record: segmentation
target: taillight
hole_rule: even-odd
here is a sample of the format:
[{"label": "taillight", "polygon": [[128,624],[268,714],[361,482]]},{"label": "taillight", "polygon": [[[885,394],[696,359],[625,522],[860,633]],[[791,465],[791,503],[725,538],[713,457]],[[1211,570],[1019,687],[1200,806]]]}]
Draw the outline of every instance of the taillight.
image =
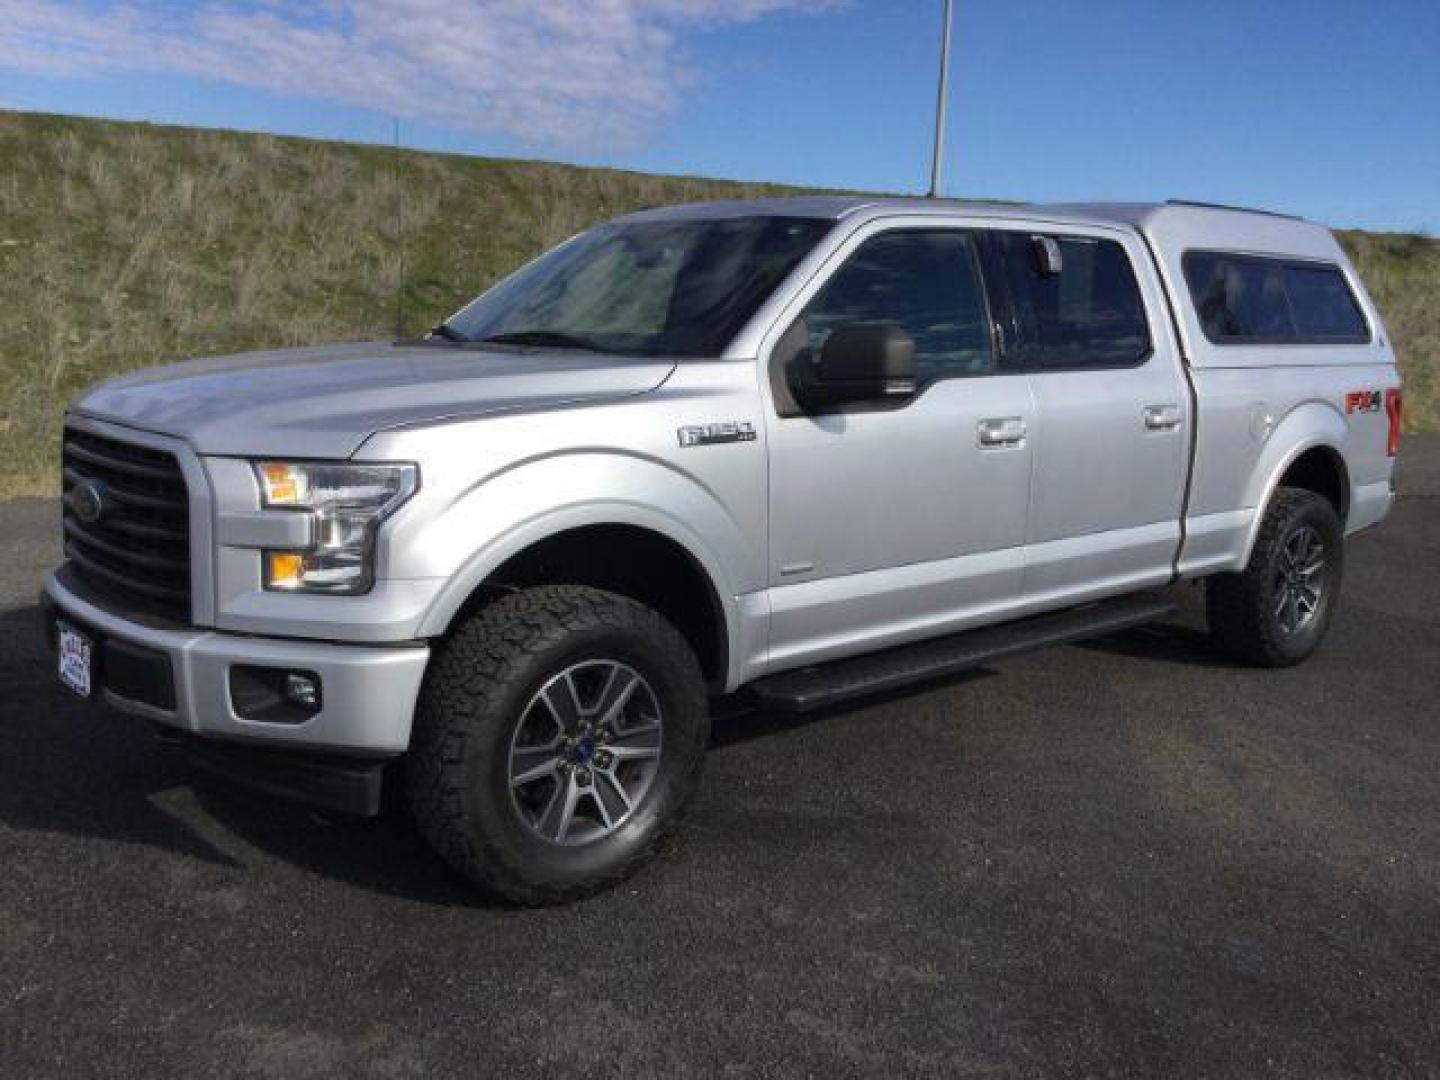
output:
[{"label": "taillight", "polygon": [[1397,457],[1401,431],[1402,409],[1402,391],[1396,388],[1386,390],[1384,404],[1389,424],[1387,440],[1387,455],[1391,457]]}]

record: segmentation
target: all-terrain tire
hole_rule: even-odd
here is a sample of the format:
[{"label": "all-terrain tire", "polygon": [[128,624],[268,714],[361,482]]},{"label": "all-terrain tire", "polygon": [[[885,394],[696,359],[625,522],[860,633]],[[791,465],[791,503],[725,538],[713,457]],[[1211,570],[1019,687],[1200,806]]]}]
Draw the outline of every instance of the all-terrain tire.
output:
[{"label": "all-terrain tire", "polygon": [[[1284,667],[1302,662],[1317,649],[1328,629],[1339,594],[1343,573],[1343,526],[1331,502],[1317,493],[1297,488],[1279,488],[1267,508],[1249,562],[1242,572],[1212,576],[1207,583],[1207,620],[1214,640],[1223,651],[1244,662],[1265,667]],[[1318,590],[1318,601],[1298,625],[1286,626],[1292,614],[1286,610],[1286,584],[1297,581],[1290,552],[1307,532],[1319,541],[1322,566],[1308,578]]]},{"label": "all-terrain tire", "polygon": [[[522,905],[567,902],[614,886],[648,860],[678,820],[698,785],[709,731],[707,700],[698,661],[683,636],[658,613],[628,598],[587,587],[559,585],[514,592],[484,607],[452,630],[433,656],[418,703],[406,774],[409,801],[421,832],[448,862],[479,885]],[[512,795],[514,739],[541,691],[577,665],[603,661],[626,666],[641,677],[659,714],[660,750],[645,793],[610,833],[584,843],[565,845],[543,837]]]}]

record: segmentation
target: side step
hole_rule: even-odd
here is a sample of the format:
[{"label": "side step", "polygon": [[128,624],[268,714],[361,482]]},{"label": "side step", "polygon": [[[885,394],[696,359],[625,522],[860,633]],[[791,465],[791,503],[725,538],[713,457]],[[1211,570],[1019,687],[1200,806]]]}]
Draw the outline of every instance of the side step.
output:
[{"label": "side step", "polygon": [[762,704],[786,711],[805,712],[931,680],[947,677],[1000,659],[1052,645],[1104,635],[1168,617],[1177,607],[1170,599],[1158,594],[1137,594],[1004,624],[976,629],[879,652],[780,673],[760,679],[751,685],[751,692]]}]

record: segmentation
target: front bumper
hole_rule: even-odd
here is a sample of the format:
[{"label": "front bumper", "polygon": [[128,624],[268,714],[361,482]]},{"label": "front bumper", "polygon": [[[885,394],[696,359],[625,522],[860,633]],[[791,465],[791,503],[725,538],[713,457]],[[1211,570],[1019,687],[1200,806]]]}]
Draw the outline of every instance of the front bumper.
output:
[{"label": "front bumper", "polygon": [[[229,634],[200,629],[165,626],[132,620],[95,605],[73,591],[54,573],[46,583],[44,598],[59,614],[110,645],[150,651],[167,659],[174,690],[168,707],[128,697],[102,681],[96,693],[106,704],[199,737],[309,750],[390,757],[408,749],[414,710],[430,651],[423,643],[379,647]],[[272,723],[241,718],[231,699],[230,672],[237,665],[285,668],[316,673],[323,688],[322,708],[301,723]]]}]

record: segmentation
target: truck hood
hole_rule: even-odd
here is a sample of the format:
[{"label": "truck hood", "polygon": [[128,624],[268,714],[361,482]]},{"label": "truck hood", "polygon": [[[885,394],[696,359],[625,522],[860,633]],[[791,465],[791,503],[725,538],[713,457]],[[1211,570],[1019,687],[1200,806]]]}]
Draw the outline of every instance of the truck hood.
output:
[{"label": "truck hood", "polygon": [[566,350],[488,350],[442,343],[418,345],[371,343],[251,353],[144,369],[98,384],[75,403],[72,410],[95,418],[182,438],[201,454],[346,458],[374,433],[388,428],[509,411],[536,409],[636,395],[661,385],[674,368],[674,361],[616,358]]}]

